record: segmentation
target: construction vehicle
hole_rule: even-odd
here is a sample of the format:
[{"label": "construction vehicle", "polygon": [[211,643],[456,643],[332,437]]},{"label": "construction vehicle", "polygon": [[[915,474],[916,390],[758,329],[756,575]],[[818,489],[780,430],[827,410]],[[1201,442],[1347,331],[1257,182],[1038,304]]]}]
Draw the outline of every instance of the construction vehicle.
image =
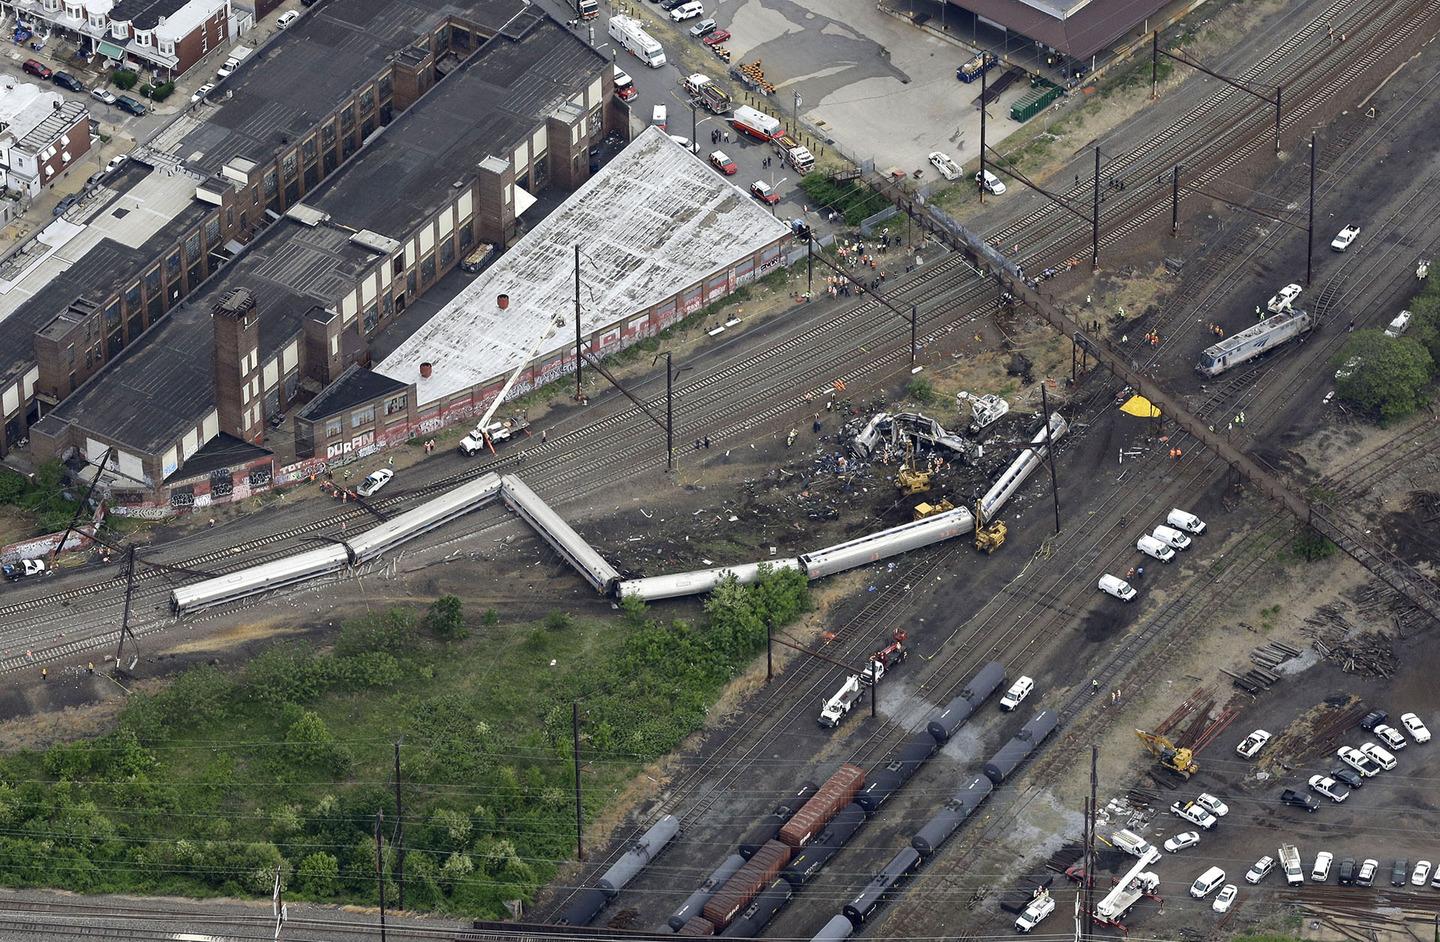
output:
[{"label": "construction vehicle", "polygon": [[978,396],[965,391],[957,393],[957,405],[963,410],[967,403],[970,407],[970,421],[966,431],[972,434],[979,433],[1009,413],[1009,402],[999,395],[991,394]]},{"label": "construction vehicle", "polygon": [[905,459],[897,474],[896,481],[897,485],[903,494],[907,496],[913,496],[924,492],[929,489],[932,476],[932,472],[920,470],[916,463],[913,444],[907,437],[905,449]]},{"label": "construction vehicle", "polygon": [[907,636],[905,630],[896,628],[892,634],[892,640],[890,644],[871,655],[866,667],[874,666],[869,672],[860,675],[862,683],[867,685],[878,681],[885,676],[887,670],[908,658],[909,653],[903,643]]},{"label": "construction vehicle", "polygon": [[974,510],[974,532],[976,549],[989,555],[1004,545],[1009,530],[1003,521],[986,521],[983,510],[983,499],[977,499]]},{"label": "construction vehicle", "polygon": [[955,505],[948,499],[943,498],[936,503],[922,502],[917,504],[914,509],[913,520],[918,521],[942,513],[953,510]]},{"label": "construction vehicle", "polygon": [[850,674],[841,688],[823,705],[818,720],[819,725],[826,728],[836,728],[862,696],[863,686],[859,674]]},{"label": "construction vehicle", "polygon": [[1162,767],[1187,780],[1199,771],[1199,764],[1195,761],[1192,749],[1179,747],[1165,737],[1137,729],[1136,734]]}]

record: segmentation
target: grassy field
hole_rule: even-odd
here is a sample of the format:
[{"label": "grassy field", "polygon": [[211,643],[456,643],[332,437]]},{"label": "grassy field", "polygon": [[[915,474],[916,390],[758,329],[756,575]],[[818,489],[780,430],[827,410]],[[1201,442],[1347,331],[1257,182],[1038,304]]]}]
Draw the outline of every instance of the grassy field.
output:
[{"label": "grassy field", "polygon": [[750,587],[726,586],[710,597],[700,623],[655,621],[638,605],[609,620],[577,621],[558,611],[539,623],[508,624],[492,612],[451,617],[398,609],[346,623],[332,650],[317,653],[295,643],[274,647],[235,674],[208,667],[187,672],[158,695],[133,699],[111,735],[0,759],[0,881],[9,886],[46,885],[95,892],[135,891],[266,896],[276,867],[283,869],[289,897],[367,903],[377,900],[375,820],[383,812],[389,899],[396,891],[394,743],[402,739],[406,907],[489,917],[504,916],[506,901],[528,901],[574,850],[571,701],[581,704],[583,777],[587,820],[609,808],[643,765],[667,753],[704,722],[710,705],[764,645],[766,617],[784,625],[809,605],[804,578],[786,571]]}]

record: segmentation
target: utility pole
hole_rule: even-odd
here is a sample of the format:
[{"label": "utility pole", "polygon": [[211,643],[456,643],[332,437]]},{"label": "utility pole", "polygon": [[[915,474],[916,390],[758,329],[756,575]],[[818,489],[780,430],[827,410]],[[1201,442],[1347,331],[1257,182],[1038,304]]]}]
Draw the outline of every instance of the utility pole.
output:
[{"label": "utility pole", "polygon": [[281,867],[277,866],[274,872],[274,876],[272,900],[272,912],[275,919],[274,942],[280,942],[284,925],[288,920],[288,908],[282,897],[282,872]]},{"label": "utility pole", "polygon": [[1096,842],[1096,822],[1098,815],[1098,747],[1092,743],[1091,750],[1091,765],[1089,811],[1087,823],[1090,860],[1087,864],[1086,879],[1084,885],[1086,900],[1086,909],[1084,925],[1084,933],[1087,940],[1093,939],[1094,889],[1094,874]]},{"label": "utility pole", "polygon": [[917,357],[917,305],[911,304],[910,329],[910,367],[915,368]]},{"label": "utility pole", "polygon": [[1055,515],[1055,531],[1058,536],[1061,530],[1060,505],[1059,506],[1057,480],[1054,461],[1054,452],[1051,434],[1051,426],[1045,382],[1041,381],[1042,407],[1046,446],[1046,453],[1049,466]]},{"label": "utility pole", "polygon": [[692,114],[692,127],[691,144],[697,147],[696,153],[698,157],[698,105],[693,99],[690,103]]},{"label": "utility pole", "polygon": [[580,246],[577,242],[574,247],[574,279],[575,283],[574,294],[575,335],[576,351],[576,387],[575,398],[577,402],[581,401],[582,395],[581,389],[583,361],[582,350],[581,305]]},{"label": "utility pole", "polygon": [[802,101],[798,90],[794,92],[793,99],[792,121],[794,132],[798,138],[800,134],[800,129],[798,121],[798,109]]},{"label": "utility pole", "polygon": [[872,659],[870,662],[870,712],[873,719],[877,714],[877,704],[876,704],[878,689],[877,662]]},{"label": "utility pole", "polygon": [[114,453],[115,448],[108,448],[103,453],[84,497],[78,504],[60,540],[48,556],[47,560],[53,569],[53,562],[63,550],[70,534],[74,529],[81,513],[85,511],[105,469],[107,464]]},{"label": "utility pole", "polygon": [[1276,90],[1275,102],[1276,106],[1275,137],[1275,152],[1278,156],[1281,150],[1281,142],[1280,138],[1281,132],[1282,110],[1282,96],[1283,86],[1277,85]]},{"label": "utility pole", "polygon": [[672,355],[670,351],[662,351],[657,353],[652,361],[652,366],[662,355],[666,360],[666,419],[665,424],[667,448],[667,471],[673,471],[674,465],[673,420],[673,382]]},{"label": "utility pole", "polygon": [[766,620],[767,640],[767,683],[773,679],[773,622],[771,618],[767,616]]},{"label": "utility pole", "polygon": [[1158,30],[1152,34],[1152,79],[1151,98],[1153,102],[1158,99]]},{"label": "utility pole", "polygon": [[1315,187],[1317,148],[1316,136],[1313,131],[1310,143],[1309,205],[1308,212],[1307,235],[1307,268],[1306,287],[1311,285],[1313,269],[1313,257],[1315,194]]},{"label": "utility pole", "polygon": [[385,891],[383,867],[383,811],[377,811],[374,828],[374,836],[376,844],[376,869],[379,898],[379,921],[381,942],[385,942],[386,938],[385,905]]},{"label": "utility pole", "polygon": [[1098,272],[1099,268],[1098,254],[1099,250],[1099,236],[1100,178],[1101,154],[1098,145],[1095,150],[1095,163],[1093,193],[1092,238],[1092,271]]},{"label": "utility pole", "polygon": [[401,742],[397,740],[394,745],[394,771],[396,810],[396,824],[394,841],[396,849],[397,908],[401,910],[405,909],[404,896],[405,889],[404,874],[405,850],[403,838],[404,817],[403,810],[401,768],[400,760]]},{"label": "utility pole", "polygon": [[577,701],[572,701],[572,755],[574,771],[575,791],[575,807],[577,859],[581,861],[585,859],[583,844],[583,809],[581,787],[580,743],[580,715]]},{"label": "utility pole", "polygon": [[980,201],[983,206],[985,192],[984,183],[986,164],[986,126],[987,112],[988,70],[984,68],[983,52],[981,74],[982,86],[980,100],[980,143],[979,154],[980,158],[979,173],[977,180]]},{"label": "utility pole", "polygon": [[[126,589],[122,614],[122,620],[115,659],[115,666],[117,673],[126,672],[130,669],[125,667],[122,659],[126,636],[130,636],[133,648],[137,643],[129,627],[129,622],[136,572],[135,546],[131,544],[127,551],[126,574]],[[138,661],[138,656],[132,651],[132,661]]]},{"label": "utility pole", "polygon": [[1172,180],[1172,236],[1178,233],[1178,206],[1180,165],[1176,164],[1173,169]]},{"label": "utility pole", "polygon": [[813,297],[813,265],[814,261],[813,256],[814,242],[813,238],[807,238],[807,297]]}]

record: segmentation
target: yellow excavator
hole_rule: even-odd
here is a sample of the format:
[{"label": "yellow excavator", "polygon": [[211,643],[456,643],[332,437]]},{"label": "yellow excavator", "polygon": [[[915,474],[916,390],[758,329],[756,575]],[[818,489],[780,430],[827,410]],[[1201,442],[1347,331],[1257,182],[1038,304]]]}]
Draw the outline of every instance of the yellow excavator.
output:
[{"label": "yellow excavator", "polygon": [[913,442],[907,437],[905,452],[905,459],[897,474],[896,480],[897,486],[905,496],[913,496],[924,492],[929,489],[932,475],[930,471],[922,471],[917,467],[914,456]]},{"label": "yellow excavator", "polygon": [[949,511],[954,509],[954,504],[947,498],[942,498],[936,503],[922,502],[915,505],[912,520],[917,521],[922,520],[935,515]]},{"label": "yellow excavator", "polygon": [[1187,780],[1199,771],[1199,764],[1195,759],[1191,749],[1178,747],[1166,737],[1136,729],[1136,734],[1162,767]]},{"label": "yellow excavator", "polygon": [[974,529],[976,549],[990,555],[1004,544],[1008,533],[1007,525],[1001,521],[986,521],[983,512],[983,500],[977,500],[974,507]]}]

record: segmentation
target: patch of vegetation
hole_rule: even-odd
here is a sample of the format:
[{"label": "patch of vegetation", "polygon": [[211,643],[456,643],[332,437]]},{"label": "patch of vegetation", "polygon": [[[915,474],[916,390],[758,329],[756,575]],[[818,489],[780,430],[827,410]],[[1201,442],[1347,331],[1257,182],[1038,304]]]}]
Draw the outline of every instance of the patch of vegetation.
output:
[{"label": "patch of vegetation", "polygon": [[856,226],[865,219],[890,205],[889,200],[882,194],[855,180],[834,182],[827,173],[813,172],[801,178],[800,185],[814,205],[820,208],[840,213],[848,226]]},{"label": "patch of vegetation", "polygon": [[1357,331],[1332,360],[1332,368],[1336,369],[1336,389],[1341,399],[1385,423],[1410,415],[1428,401],[1428,386],[1435,371],[1435,362],[1425,344],[1413,337],[1391,337],[1378,330]]},{"label": "patch of vegetation", "polygon": [[128,91],[134,88],[139,81],[140,76],[136,71],[123,69],[115,69],[110,76],[110,82],[123,91]]},{"label": "patch of vegetation", "polygon": [[158,102],[164,101],[175,91],[175,83],[171,81],[156,85],[146,84],[141,91],[142,95]]},{"label": "patch of vegetation", "polygon": [[1260,617],[1260,630],[1264,633],[1269,633],[1276,627],[1278,617],[1282,610],[1280,605],[1276,604],[1267,608],[1261,609],[1259,613]]},{"label": "patch of vegetation", "polygon": [[8,469],[0,469],[0,504],[13,505],[34,515],[36,533],[49,533],[61,530],[68,526],[80,502],[69,497],[64,485],[64,467],[59,461],[47,461],[38,466],[31,479]]},{"label": "patch of vegetation", "polygon": [[1307,562],[1315,562],[1333,557],[1337,550],[1336,545],[1331,541],[1312,528],[1306,527],[1293,539],[1291,548],[1296,557]]},{"label": "patch of vegetation", "polygon": [[[6,886],[57,886],[82,892],[268,896],[275,867],[282,869],[289,898],[373,904],[378,900],[373,832],[376,812],[383,812],[387,834],[396,820],[392,782],[393,742],[403,738],[406,906],[490,918],[504,917],[508,900],[529,900],[573,850],[571,703],[581,703],[587,821],[643,768],[701,726],[721,689],[764,648],[767,622],[785,625],[810,605],[804,575],[786,570],[766,574],[754,586],[722,585],[709,597],[699,622],[655,620],[642,602],[628,601],[619,620],[590,621],[555,612],[538,624],[494,625],[470,641],[455,640],[456,604],[442,598],[425,613],[396,609],[348,621],[328,654],[297,644],[276,645],[235,674],[204,666],[184,673],[157,695],[134,695],[110,735],[0,758],[0,883]],[[397,890],[397,860],[388,839],[383,871],[389,899]]]},{"label": "patch of vegetation", "polygon": [[913,400],[921,404],[930,404],[936,397],[935,389],[929,379],[917,376],[909,381],[905,389],[906,395]]}]

